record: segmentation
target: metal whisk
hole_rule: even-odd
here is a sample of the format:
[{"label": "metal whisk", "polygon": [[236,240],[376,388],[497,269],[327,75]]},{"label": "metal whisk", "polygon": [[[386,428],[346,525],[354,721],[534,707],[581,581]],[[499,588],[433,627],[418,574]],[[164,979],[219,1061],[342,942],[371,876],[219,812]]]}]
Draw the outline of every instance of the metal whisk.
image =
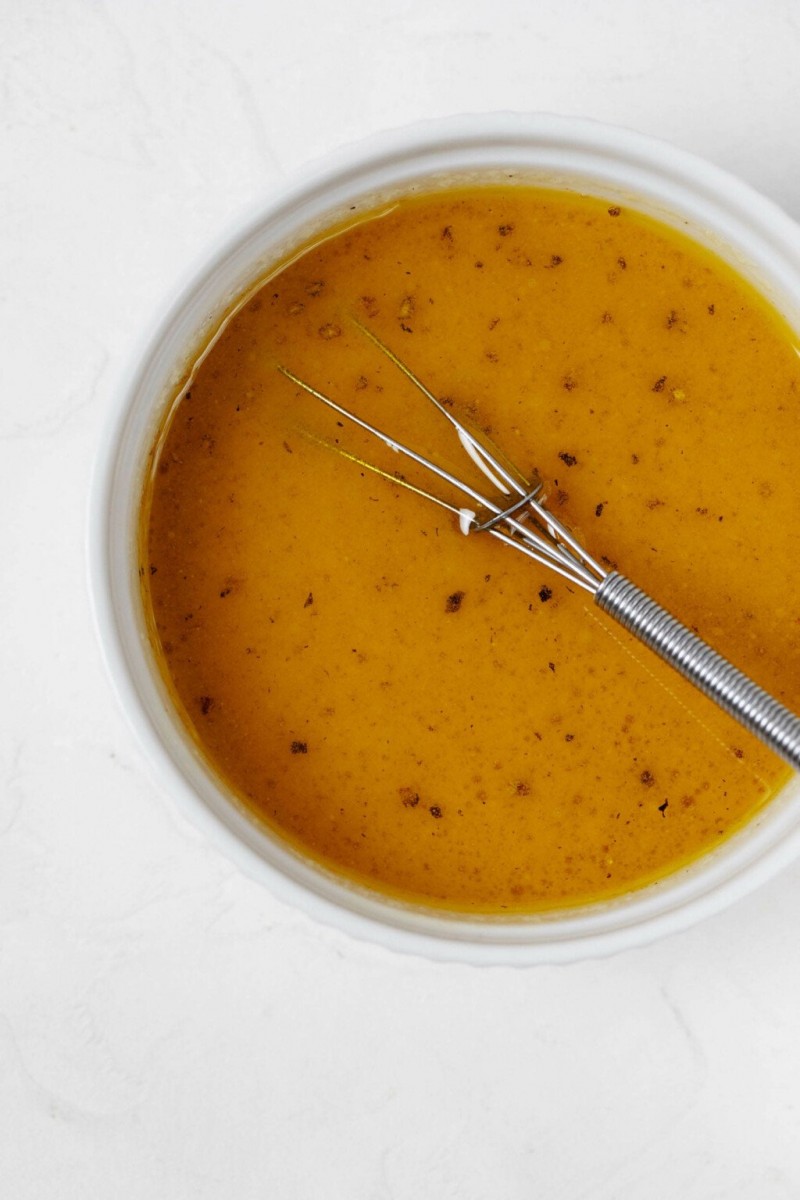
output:
[{"label": "metal whisk", "polygon": [[[452,426],[462,448],[500,496],[494,500],[327,396],[284,366],[278,367],[284,376],[341,416],[380,440],[384,445],[410,459],[459,492],[468,501],[462,508],[370,464],[363,464],[456,515],[463,533],[485,532],[553,570],[590,594],[596,604],[785,760],[793,768],[800,772],[800,718],[776,700],[618,571],[604,569],[543,503],[543,483],[535,478],[526,482],[520,473],[507,467],[444,406],[412,371],[370,330],[356,321],[363,333],[390,359]],[[469,502],[492,515],[480,522]]]}]

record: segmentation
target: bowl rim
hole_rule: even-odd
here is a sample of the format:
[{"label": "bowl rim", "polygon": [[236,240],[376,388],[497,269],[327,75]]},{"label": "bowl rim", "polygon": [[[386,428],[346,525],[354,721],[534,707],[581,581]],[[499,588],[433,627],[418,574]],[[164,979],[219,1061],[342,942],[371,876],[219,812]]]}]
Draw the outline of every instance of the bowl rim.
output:
[{"label": "bowl rim", "polygon": [[[747,245],[775,285],[796,302],[800,319],[800,228],[779,207],[739,179],[700,158],[641,133],[585,119],[545,114],[494,113],[442,118],[376,134],[311,162],[247,207],[189,269],[134,348],[100,438],[92,474],[87,525],[87,570],[93,621],[110,681],[159,787],[166,787],[193,824],[248,876],[267,886],[278,899],[344,932],[396,950],[441,960],[513,965],[565,962],[615,953],[686,928],[760,886],[800,854],[800,818],[792,814],[797,777],[769,803],[770,821],[758,814],[744,831],[692,866],[610,904],[500,921],[472,918],[399,904],[322,871],[283,845],[270,862],[251,837],[253,822],[228,810],[224,815],[202,796],[186,762],[165,744],[164,721],[175,727],[173,714],[155,711],[153,695],[142,695],[142,673],[134,660],[138,652],[147,670],[142,631],[125,628],[119,525],[120,495],[130,497],[139,486],[126,476],[122,449],[130,439],[137,398],[148,391],[148,372],[185,316],[238,254],[244,254],[270,222],[285,220],[305,203],[353,189],[368,173],[385,171],[415,178],[443,160],[487,152],[497,166],[498,156],[537,146],[544,163],[564,161],[565,151],[583,157],[587,180],[619,176],[622,163],[631,178],[650,179],[653,201],[675,207],[675,196],[692,196],[693,216],[699,225],[721,211],[708,232],[735,250]],[[732,858],[729,847],[737,837],[746,841],[750,850]],[[748,229],[757,231],[752,245],[742,234]],[[138,416],[152,419],[152,409]]]}]

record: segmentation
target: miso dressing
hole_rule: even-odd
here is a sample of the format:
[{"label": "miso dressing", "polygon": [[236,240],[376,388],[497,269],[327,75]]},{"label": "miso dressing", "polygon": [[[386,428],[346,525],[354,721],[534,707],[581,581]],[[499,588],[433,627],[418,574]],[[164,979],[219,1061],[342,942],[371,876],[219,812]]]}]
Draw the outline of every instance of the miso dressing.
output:
[{"label": "miso dressing", "polygon": [[462,476],[472,469],[447,425],[362,334],[352,317],[374,330],[432,390],[522,469],[543,476],[550,505],[600,560],[618,567],[791,708],[800,704],[800,365],[791,332],[754,290],[707,250],[632,211],[588,198],[515,186],[452,191],[414,197],[332,233],[273,275],[230,318],[177,397],[156,445],[141,513],[142,593],[152,621],[154,648],[170,690],[212,767],[251,813],[313,858],[363,884],[414,901],[473,912],[534,911],[609,897],[656,880],[707,851],[759,810],[788,774],[774,756],[597,611],[585,594],[491,539],[459,532],[459,520],[359,465],[360,460],[413,476],[396,457],[281,377],[278,363]]}]

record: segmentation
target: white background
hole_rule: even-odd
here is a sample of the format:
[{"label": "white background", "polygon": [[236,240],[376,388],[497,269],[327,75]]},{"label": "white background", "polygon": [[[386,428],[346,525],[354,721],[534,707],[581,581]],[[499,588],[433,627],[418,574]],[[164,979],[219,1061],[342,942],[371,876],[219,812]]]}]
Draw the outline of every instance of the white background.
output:
[{"label": "white background", "polygon": [[791,0],[519,0],[291,0],[60,0],[0,0],[0,539],[0,1194],[10,1199],[208,1200],[674,1200],[780,1200],[800,1196],[800,865],[723,915],[645,950],[570,967],[484,970],[401,958],[316,926],[243,877],[190,827],[146,764],[106,679],[90,616],[84,550],[90,471],[129,356],[177,281],[242,208],[309,159],[348,139],[421,117],[480,110],[545,110],[598,117],[666,138],[736,172],[800,218],[800,4]]}]

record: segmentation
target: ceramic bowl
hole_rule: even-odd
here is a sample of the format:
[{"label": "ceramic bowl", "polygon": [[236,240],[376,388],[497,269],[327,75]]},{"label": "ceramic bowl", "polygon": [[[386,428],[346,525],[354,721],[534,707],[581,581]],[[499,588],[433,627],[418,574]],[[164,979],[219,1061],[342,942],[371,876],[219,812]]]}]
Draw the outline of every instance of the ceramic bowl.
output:
[{"label": "ceramic bowl", "polygon": [[684,231],[728,260],[782,312],[794,328],[800,328],[800,230],[781,210],[747,186],[704,161],[638,134],[587,121],[547,116],[495,115],[449,119],[391,132],[340,151],[287,182],[205,254],[200,267],[161,316],[124,385],[98,461],[91,508],[91,579],[96,621],[111,675],[123,706],[163,780],[208,837],[254,878],[315,918],[397,950],[480,964],[558,962],[618,951],[683,928],[747,893],[792,859],[800,846],[800,778],[795,777],[758,816],[714,852],[658,883],[609,902],[534,916],[478,919],[395,902],[346,881],[305,858],[250,819],[210,772],[173,708],[154,663],[146,631],[137,577],[136,524],[147,456],[169,400],[193,352],[205,344],[231,303],[280,259],[355,207],[369,209],[391,195],[453,181],[501,180],[510,176],[595,195],[634,207]]}]

